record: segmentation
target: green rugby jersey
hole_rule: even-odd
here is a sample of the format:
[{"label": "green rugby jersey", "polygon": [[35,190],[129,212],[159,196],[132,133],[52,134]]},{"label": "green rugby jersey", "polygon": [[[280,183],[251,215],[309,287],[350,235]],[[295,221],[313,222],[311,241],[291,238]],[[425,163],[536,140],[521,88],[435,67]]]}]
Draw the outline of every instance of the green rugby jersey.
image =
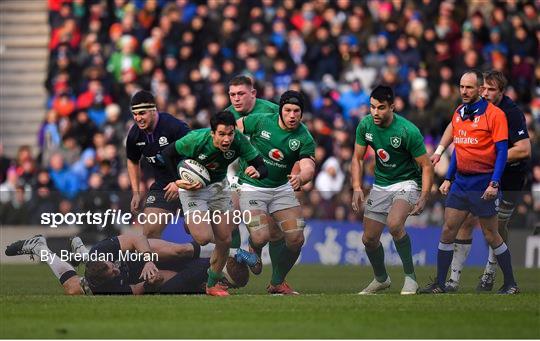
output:
[{"label": "green rugby jersey", "polygon": [[175,142],[175,148],[178,154],[196,160],[207,168],[211,177],[211,183],[221,182],[225,177],[228,165],[239,157],[248,162],[256,158],[259,154],[255,148],[251,145],[245,135],[236,129],[234,139],[229,150],[224,152],[214,146],[210,128],[204,128],[191,131],[185,136]]},{"label": "green rugby jersey", "polygon": [[293,131],[284,130],[278,125],[279,114],[257,114],[246,116],[243,121],[245,134],[250,137],[250,142],[261,154],[268,169],[268,176],[262,180],[250,178],[243,173],[248,164],[243,160],[240,161],[240,181],[255,186],[265,188],[274,188],[282,185],[288,182],[287,174],[289,175],[296,161],[304,157],[309,157],[314,158],[315,154],[315,143],[313,138],[304,124],[301,124],[298,128]]},{"label": "green rugby jersey", "polygon": [[256,98],[255,104],[253,108],[250,112],[246,113],[240,113],[234,109],[235,108],[231,105],[225,110],[232,112],[237,120],[242,117],[252,114],[276,113],[280,112],[279,111],[279,106],[272,102],[262,99]]},{"label": "green rugby jersey", "polygon": [[356,143],[362,146],[371,146],[375,152],[376,156],[375,177],[375,185],[388,186],[400,182],[408,180],[413,180],[421,187],[421,169],[414,159],[426,153],[423,137],[417,127],[411,122],[395,113],[391,125],[385,128],[375,125],[371,115],[366,116],[359,124],[356,131]]}]

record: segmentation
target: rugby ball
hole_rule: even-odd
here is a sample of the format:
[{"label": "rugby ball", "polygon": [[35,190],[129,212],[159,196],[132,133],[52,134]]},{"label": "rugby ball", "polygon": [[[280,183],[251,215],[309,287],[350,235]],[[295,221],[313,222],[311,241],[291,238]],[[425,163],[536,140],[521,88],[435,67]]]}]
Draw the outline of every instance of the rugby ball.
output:
[{"label": "rugby ball", "polygon": [[190,182],[191,184],[200,183],[205,187],[210,184],[211,178],[209,173],[207,169],[203,165],[196,161],[192,159],[185,159],[180,161],[177,167],[179,178],[186,181]]},{"label": "rugby ball", "polygon": [[227,260],[226,265],[223,270],[223,274],[224,276],[223,280],[229,288],[240,288],[246,286],[249,280],[249,271],[247,265],[239,263],[232,257],[229,256]]}]

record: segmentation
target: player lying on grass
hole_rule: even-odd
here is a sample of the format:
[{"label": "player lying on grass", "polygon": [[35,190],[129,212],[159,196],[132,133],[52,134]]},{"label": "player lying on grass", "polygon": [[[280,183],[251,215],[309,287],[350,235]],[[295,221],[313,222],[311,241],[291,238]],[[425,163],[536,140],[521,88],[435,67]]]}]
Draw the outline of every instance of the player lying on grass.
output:
[{"label": "player lying on grass", "polygon": [[[20,240],[8,246],[5,252],[7,256],[23,255],[27,254],[46,262],[63,287],[66,295],[95,294],[131,294],[135,295],[159,293],[164,294],[195,294],[204,293],[210,262],[208,258],[199,258],[201,248],[195,242],[182,244],[173,243],[157,239],[147,239],[143,236],[133,235],[122,235],[106,239],[98,243],[89,252],[79,237],[72,238],[70,255],[63,257],[53,253],[48,247],[44,236],[38,235],[26,240]],[[238,263],[229,256],[226,269],[226,277],[222,284],[241,287],[247,284],[249,273],[246,266]],[[85,277],[80,277],[72,265],[63,259],[65,257],[75,260],[79,259],[86,260]],[[133,261],[131,256],[123,260],[119,259],[126,256],[131,251],[138,259]],[[104,262],[103,257],[109,259]],[[149,258],[158,260],[153,262]]]}]

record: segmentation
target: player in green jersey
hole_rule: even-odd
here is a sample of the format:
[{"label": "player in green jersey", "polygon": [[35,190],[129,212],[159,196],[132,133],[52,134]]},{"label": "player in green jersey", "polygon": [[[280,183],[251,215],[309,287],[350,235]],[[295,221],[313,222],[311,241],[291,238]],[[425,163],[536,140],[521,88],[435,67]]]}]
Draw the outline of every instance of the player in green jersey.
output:
[{"label": "player in green jersey", "polygon": [[384,250],[380,242],[380,237],[386,224],[392,236],[398,253],[402,261],[405,274],[405,279],[401,294],[415,294],[418,288],[413,265],[410,239],[404,227],[407,216],[421,213],[426,203],[432,185],[433,171],[431,163],[427,155],[422,136],[418,128],[409,121],[394,112],[394,95],[391,87],[379,86],[372,91],[370,98],[370,115],[364,118],[357,127],[354,154],[351,164],[353,192],[352,209],[358,213],[361,202],[365,202],[362,187],[363,159],[369,144],[376,153],[375,183],[367,199],[364,216],[364,231],[362,240],[376,277],[360,294],[374,294],[389,287],[391,283],[384,264]]},{"label": "player in green jersey", "polygon": [[229,83],[229,96],[231,104],[226,110],[231,111],[237,120],[248,115],[258,113],[277,113],[279,109],[278,105],[272,102],[255,97],[257,93],[253,86],[253,81],[248,76],[240,75],[233,77]]},{"label": "player in green jersey", "polygon": [[226,175],[228,165],[238,158],[242,158],[248,164],[243,173],[249,178],[264,178],[268,171],[261,157],[257,151],[249,142],[246,137],[235,129],[236,123],[233,114],[227,111],[222,111],[212,116],[210,122],[211,128],[199,129],[191,132],[181,139],[175,142],[172,148],[166,148],[164,155],[169,166],[172,160],[179,155],[182,157],[196,160],[208,169],[211,179],[210,184],[203,189],[200,183],[192,184],[184,180],[177,180],[176,184],[180,189],[180,198],[185,218],[185,222],[194,240],[200,245],[205,245],[211,242],[215,243],[215,248],[210,259],[210,266],[208,273],[207,294],[217,296],[228,296],[227,288],[222,286],[217,282],[223,277],[222,271],[227,259],[231,242],[231,234],[233,227],[233,216],[231,200]]},{"label": "player in green jersey", "polygon": [[[230,111],[235,115],[235,119],[238,120],[248,115],[264,113],[278,113],[279,109],[278,105],[272,102],[262,99],[256,98],[257,93],[251,78],[244,75],[239,75],[232,78],[228,86],[229,96],[231,104],[226,110]],[[262,265],[261,260],[254,255],[240,248],[241,244],[241,239],[239,227],[235,225],[232,236],[231,248],[237,249],[237,254],[247,263],[254,274],[258,274],[262,269]],[[238,162],[234,162],[228,167],[227,177],[233,194],[231,194],[234,208],[239,209],[238,195],[237,194],[239,176],[238,178],[239,166]],[[272,231],[279,231],[277,228]]]},{"label": "player in green jersey", "polygon": [[[294,194],[301,186],[312,180],[315,170],[314,156],[315,152],[315,142],[305,125],[301,123],[304,104],[302,95],[295,91],[287,91],[280,97],[279,114],[267,114],[249,115],[238,121],[239,130],[249,136],[251,144],[260,152],[268,169],[268,177],[256,179],[245,176],[245,170],[248,166],[243,159],[240,163],[241,174],[240,179],[240,207],[242,211],[250,211],[252,219],[247,226],[250,233],[250,245],[259,256],[264,245],[270,241],[270,255],[273,267],[272,279],[267,289],[270,294],[298,294],[285,282],[285,278],[298,258],[304,241],[303,231],[305,224],[299,203]],[[300,172],[291,175],[293,167],[298,160]],[[283,233],[273,234],[273,223]],[[277,240],[272,237],[277,235],[283,237]]]}]

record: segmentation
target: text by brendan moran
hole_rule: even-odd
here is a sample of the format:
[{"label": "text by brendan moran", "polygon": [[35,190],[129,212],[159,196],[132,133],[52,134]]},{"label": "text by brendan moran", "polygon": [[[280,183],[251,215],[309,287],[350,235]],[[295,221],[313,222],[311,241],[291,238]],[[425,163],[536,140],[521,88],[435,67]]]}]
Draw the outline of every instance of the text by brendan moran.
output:
[{"label": "text by brendan moran", "polygon": [[52,264],[56,257],[60,260],[66,262],[75,262],[102,261],[114,262],[119,261],[134,261],[149,262],[147,261],[157,262],[159,257],[157,253],[151,252],[142,253],[131,251],[125,251],[119,250],[118,253],[106,252],[98,253],[100,252],[82,253],[73,253],[67,250],[61,250],[60,254],[51,253],[47,250],[41,250],[40,255],[40,261]]}]

